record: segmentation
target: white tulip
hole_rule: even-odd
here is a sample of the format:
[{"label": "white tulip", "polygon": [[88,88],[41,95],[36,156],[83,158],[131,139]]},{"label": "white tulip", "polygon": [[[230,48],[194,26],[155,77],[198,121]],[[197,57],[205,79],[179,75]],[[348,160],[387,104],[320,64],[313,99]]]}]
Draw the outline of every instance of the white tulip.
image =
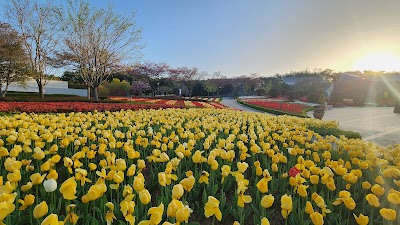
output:
[{"label": "white tulip", "polygon": [[57,188],[57,184],[56,180],[52,179],[51,179],[44,181],[43,184],[46,192],[52,192],[56,190]]}]

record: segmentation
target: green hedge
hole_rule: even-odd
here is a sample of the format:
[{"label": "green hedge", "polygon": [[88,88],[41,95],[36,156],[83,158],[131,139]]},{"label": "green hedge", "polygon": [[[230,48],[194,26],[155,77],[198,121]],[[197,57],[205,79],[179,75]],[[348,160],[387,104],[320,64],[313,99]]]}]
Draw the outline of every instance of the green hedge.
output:
[{"label": "green hedge", "polygon": [[281,111],[272,109],[265,108],[263,107],[250,104],[249,104],[238,99],[237,98],[237,102],[245,106],[259,110],[265,112],[270,113],[276,115],[287,115],[299,117],[305,118],[309,118],[309,116],[307,116],[307,112],[312,110],[313,108],[311,107],[307,108],[302,111],[302,114],[295,114]]},{"label": "green hedge", "polygon": [[340,135],[344,135],[346,137],[350,139],[362,139],[361,135],[357,132],[349,131],[342,130],[338,128],[330,128],[320,127],[316,127],[311,126],[311,127],[307,128],[321,135],[322,136],[332,135],[336,137],[340,137]]}]

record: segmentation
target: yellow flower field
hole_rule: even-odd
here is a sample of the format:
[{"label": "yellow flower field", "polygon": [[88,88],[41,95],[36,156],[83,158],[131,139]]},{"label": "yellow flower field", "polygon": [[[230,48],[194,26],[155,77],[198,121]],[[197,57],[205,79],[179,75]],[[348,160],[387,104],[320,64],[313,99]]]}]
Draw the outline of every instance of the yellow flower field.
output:
[{"label": "yellow flower field", "polygon": [[168,109],[129,111],[56,114],[18,114],[0,117],[0,224],[42,224],[46,225],[67,224],[166,224],[365,224],[400,224],[400,145],[387,148],[359,140],[321,136],[308,129],[309,126],[337,127],[337,123],[286,116],[273,116],[229,110],[203,109]]}]

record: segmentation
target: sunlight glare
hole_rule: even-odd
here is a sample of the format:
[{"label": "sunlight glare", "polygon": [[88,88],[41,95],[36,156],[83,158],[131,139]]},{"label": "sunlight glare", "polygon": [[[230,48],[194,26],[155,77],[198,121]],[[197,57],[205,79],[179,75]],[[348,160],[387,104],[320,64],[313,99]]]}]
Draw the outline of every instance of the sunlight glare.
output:
[{"label": "sunlight glare", "polygon": [[354,65],[353,69],[362,71],[366,70],[381,71],[391,72],[392,71],[400,71],[400,57],[394,54],[388,53],[375,53],[373,54],[369,54],[362,58],[356,63]]}]

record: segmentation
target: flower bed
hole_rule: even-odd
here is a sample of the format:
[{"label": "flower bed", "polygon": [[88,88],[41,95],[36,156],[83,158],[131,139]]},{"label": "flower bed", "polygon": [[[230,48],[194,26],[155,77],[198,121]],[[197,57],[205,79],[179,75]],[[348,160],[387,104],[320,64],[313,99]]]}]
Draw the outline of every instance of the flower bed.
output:
[{"label": "flower bed", "polygon": [[203,101],[201,101],[200,102],[198,98],[185,98],[178,100],[173,100],[157,98],[138,98],[132,97],[134,98],[115,97],[111,97],[108,99],[119,101],[125,101],[133,103],[138,103],[153,104],[157,103],[158,104],[166,104],[171,106],[175,106],[181,108],[185,107],[188,108],[193,108],[191,107],[200,108],[214,108],[219,109],[226,108],[226,107],[218,102],[219,99],[215,98],[209,98],[199,99]]},{"label": "flower bed", "polygon": [[160,103],[154,104],[140,104],[118,103],[99,103],[77,102],[0,102],[0,112],[21,112],[34,113],[57,112],[79,112],[102,111],[118,111],[122,109],[127,110],[153,109],[168,108],[184,108],[179,106]]},{"label": "flower bed", "polygon": [[400,145],[386,148],[360,140],[331,137],[322,137],[307,127],[338,128],[336,123],[286,116],[273,116],[228,110],[202,109],[167,109],[155,110],[54,114],[18,114],[0,117],[0,223],[13,224],[61,224],[57,221],[64,221],[68,224],[187,224],[234,224],[285,224],[399,224],[400,184]]},{"label": "flower bed", "polygon": [[304,110],[305,110],[310,107],[309,106],[301,104],[296,103],[286,102],[274,99],[241,99],[240,101],[245,103],[249,105],[252,105],[272,110],[286,113],[290,114],[294,114],[303,115]]}]

